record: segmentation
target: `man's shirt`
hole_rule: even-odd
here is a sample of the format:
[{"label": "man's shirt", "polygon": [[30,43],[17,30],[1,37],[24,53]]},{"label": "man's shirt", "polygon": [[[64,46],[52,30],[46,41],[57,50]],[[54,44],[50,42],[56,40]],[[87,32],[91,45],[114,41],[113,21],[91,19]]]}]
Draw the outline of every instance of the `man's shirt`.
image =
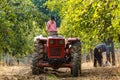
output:
[{"label": "man's shirt", "polygon": [[57,31],[56,24],[56,22],[54,21],[50,21],[52,20],[48,21],[46,28],[47,31],[50,32]]},{"label": "man's shirt", "polygon": [[94,48],[100,49],[101,52],[106,52],[106,54],[109,54],[109,50],[107,46],[105,45],[107,44],[100,44],[98,45]]}]

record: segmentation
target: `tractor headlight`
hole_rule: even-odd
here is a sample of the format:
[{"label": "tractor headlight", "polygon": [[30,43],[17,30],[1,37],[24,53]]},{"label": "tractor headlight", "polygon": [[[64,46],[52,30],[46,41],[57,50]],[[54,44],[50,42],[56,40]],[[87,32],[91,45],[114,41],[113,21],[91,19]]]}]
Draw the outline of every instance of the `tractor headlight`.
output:
[{"label": "tractor headlight", "polygon": [[50,40],[50,44],[54,44],[56,42],[54,40]]},{"label": "tractor headlight", "polygon": [[64,44],[64,40],[59,40],[59,44]]}]

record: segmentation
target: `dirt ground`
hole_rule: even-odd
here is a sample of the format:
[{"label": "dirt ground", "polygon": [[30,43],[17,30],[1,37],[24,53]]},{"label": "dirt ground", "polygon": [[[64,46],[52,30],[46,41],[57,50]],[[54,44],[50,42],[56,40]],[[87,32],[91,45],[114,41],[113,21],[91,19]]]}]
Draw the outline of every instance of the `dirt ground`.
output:
[{"label": "dirt ground", "polygon": [[78,77],[73,78],[70,73],[70,69],[66,68],[62,68],[57,71],[54,71],[50,69],[44,73],[39,75],[32,75],[30,66],[29,65],[27,66],[0,66],[0,80],[120,80],[120,67],[119,65],[113,66],[101,67],[93,68],[92,63],[83,63],[82,66],[82,74]]}]

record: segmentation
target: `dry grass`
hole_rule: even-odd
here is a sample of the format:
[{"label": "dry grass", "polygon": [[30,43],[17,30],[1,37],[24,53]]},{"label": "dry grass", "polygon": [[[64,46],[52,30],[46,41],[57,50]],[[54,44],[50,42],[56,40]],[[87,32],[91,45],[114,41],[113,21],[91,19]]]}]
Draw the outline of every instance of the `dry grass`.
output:
[{"label": "dry grass", "polygon": [[59,70],[63,71],[61,73],[52,71],[49,71],[40,75],[36,76],[37,75],[32,75],[31,72],[30,66],[17,66],[7,67],[9,66],[2,67],[1,65],[0,70],[0,80],[120,80],[120,66],[115,66],[101,67],[93,68],[92,64],[93,66],[92,62],[88,63],[83,63],[82,66],[82,72],[81,76],[74,78],[70,75],[70,70],[68,69],[62,69],[62,68]]}]

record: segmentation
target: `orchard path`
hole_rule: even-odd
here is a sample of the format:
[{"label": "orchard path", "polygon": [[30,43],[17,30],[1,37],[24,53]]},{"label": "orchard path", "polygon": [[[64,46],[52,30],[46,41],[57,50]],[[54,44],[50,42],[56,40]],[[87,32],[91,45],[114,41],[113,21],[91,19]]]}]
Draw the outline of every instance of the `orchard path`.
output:
[{"label": "orchard path", "polygon": [[18,66],[0,66],[0,80],[120,80],[120,67],[119,65],[115,66],[100,67],[94,68],[92,67],[92,63],[83,63],[82,66],[82,72],[81,76],[74,78],[70,75],[70,70],[67,68],[62,68],[57,71],[61,71],[59,72],[57,72],[50,69],[44,73],[40,75],[32,75],[30,65],[24,66],[26,65]]}]

